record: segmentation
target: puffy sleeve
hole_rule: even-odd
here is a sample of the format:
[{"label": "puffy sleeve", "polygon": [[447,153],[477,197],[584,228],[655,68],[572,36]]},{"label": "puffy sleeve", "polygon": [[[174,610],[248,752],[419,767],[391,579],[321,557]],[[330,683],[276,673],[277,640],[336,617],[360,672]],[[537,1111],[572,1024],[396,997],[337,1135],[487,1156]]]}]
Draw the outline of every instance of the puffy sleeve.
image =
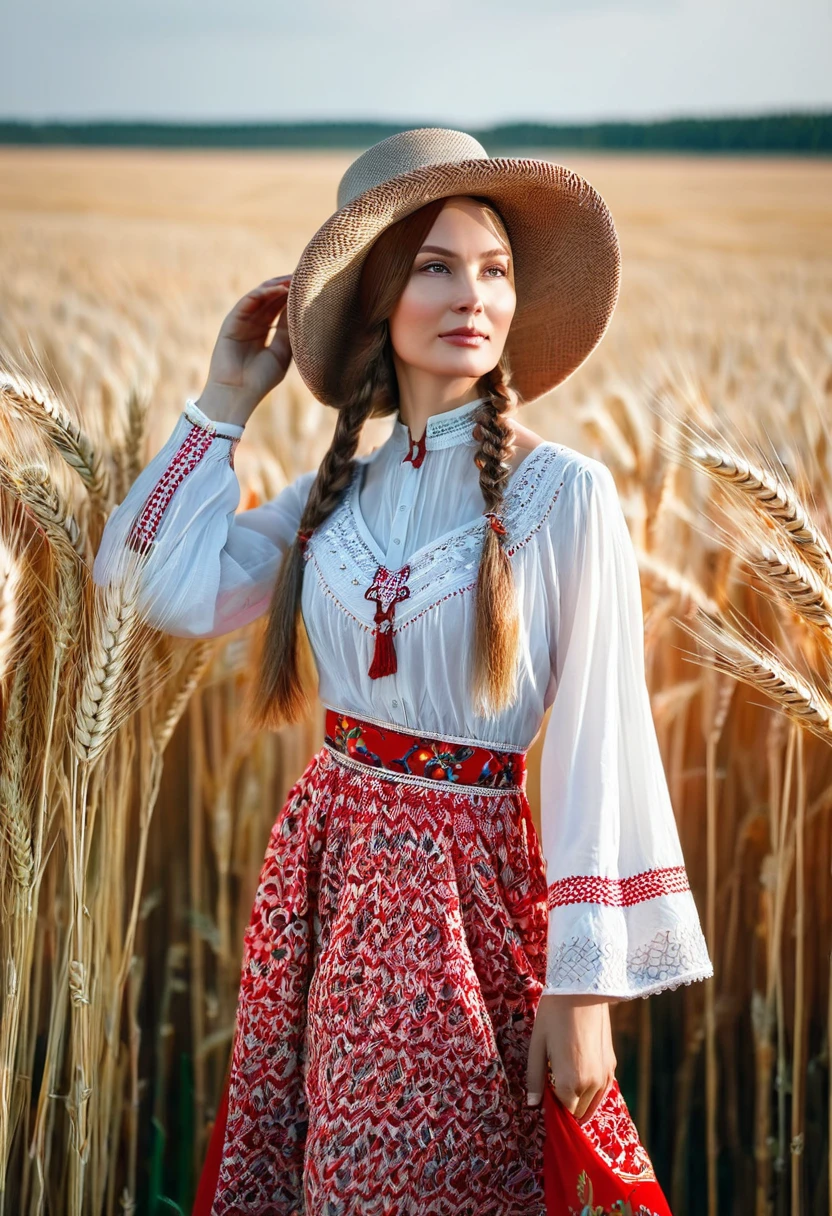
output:
[{"label": "puffy sleeve", "polygon": [[549,916],[545,993],[598,994],[624,999],[647,995],[713,976],[713,968],[689,884],[645,680],[643,608],[636,555],[611,471],[602,462],[583,456],[566,474],[557,508],[550,513],[545,536],[554,587],[550,615],[551,678],[547,701],[551,708],[541,752],[541,843],[546,862]]},{"label": "puffy sleeve", "polygon": [[191,638],[219,636],[245,625],[267,610],[280,560],[294,538],[316,471],[305,472],[269,502],[237,514],[241,490],[232,459],[244,427],[212,420],[189,398],[168,440],[136,478],[123,501],[110,511],[94,561],[93,581],[100,586],[118,585],[129,576],[138,578],[140,615],[152,626],[171,635]]}]

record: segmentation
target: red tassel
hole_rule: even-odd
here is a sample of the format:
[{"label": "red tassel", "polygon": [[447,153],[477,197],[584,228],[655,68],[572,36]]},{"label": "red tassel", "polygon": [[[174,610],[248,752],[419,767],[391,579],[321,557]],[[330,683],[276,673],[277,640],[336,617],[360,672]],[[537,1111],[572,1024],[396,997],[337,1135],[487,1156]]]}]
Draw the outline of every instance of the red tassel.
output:
[{"label": "red tassel", "polygon": [[407,583],[410,569],[408,564],[396,571],[391,571],[381,564],[376,571],[373,583],[365,593],[365,598],[376,602],[374,621],[376,627],[374,653],[368,673],[372,679],[397,672],[397,662],[393,639],[393,619],[396,603],[409,597],[410,592]]},{"label": "red tassel", "polygon": [[375,632],[375,644],[372,662],[368,673],[371,678],[377,678],[385,675],[394,674],[397,670],[397,660],[392,631],[389,626],[384,630],[380,629]]}]

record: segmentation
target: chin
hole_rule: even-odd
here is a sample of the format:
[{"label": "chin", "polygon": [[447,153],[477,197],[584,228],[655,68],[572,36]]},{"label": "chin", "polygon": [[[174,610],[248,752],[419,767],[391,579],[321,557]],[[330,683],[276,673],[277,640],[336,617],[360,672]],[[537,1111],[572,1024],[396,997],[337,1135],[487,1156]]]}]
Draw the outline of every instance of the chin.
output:
[{"label": "chin", "polygon": [[444,358],[437,368],[442,374],[475,378],[483,376],[493,370],[499,360],[489,357],[483,357],[482,352],[471,352],[459,350],[459,357]]}]

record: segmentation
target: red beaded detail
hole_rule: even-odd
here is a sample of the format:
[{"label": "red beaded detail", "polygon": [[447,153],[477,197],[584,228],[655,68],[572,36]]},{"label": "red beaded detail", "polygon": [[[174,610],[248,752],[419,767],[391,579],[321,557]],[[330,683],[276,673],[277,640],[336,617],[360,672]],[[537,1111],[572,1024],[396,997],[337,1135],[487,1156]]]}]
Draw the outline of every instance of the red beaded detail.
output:
[{"label": "red beaded detail", "polygon": [[415,468],[420,467],[424,459],[426,451],[426,428],[417,442],[413,440],[411,434],[410,429],[408,424],[408,431],[409,449],[408,453],[403,459],[402,463],[411,462]]},{"label": "red beaded detail", "polygon": [[193,423],[166,469],[146,501],[144,506],[134,522],[127,537],[127,545],[132,549],[144,552],[154,541],[162,519],[176,490],[207,453],[214,438],[214,434]]},{"label": "red beaded detail", "polygon": [[325,720],[325,741],[331,748],[370,767],[429,778],[434,780],[499,788],[511,786],[524,787],[526,778],[526,753],[522,751],[502,751],[472,743],[447,741],[370,723],[348,713],[328,708]]},{"label": "red beaded detail", "polygon": [[655,897],[689,890],[689,882],[684,864],[645,871],[623,879],[588,875],[575,875],[557,880],[548,886],[548,904],[550,908],[561,905],[584,902],[600,903],[615,906],[629,906]]},{"label": "red beaded detail", "polygon": [[376,626],[374,654],[368,673],[371,679],[395,673],[397,669],[397,660],[392,635],[393,617],[396,603],[409,597],[410,591],[406,584],[410,571],[410,566],[406,565],[396,571],[391,571],[381,564],[376,571],[373,582],[365,593],[365,599],[377,601],[374,622]]},{"label": "red beaded detail", "polygon": [[492,529],[500,535],[506,535],[507,531],[500,516],[493,511],[488,511],[484,513]]}]

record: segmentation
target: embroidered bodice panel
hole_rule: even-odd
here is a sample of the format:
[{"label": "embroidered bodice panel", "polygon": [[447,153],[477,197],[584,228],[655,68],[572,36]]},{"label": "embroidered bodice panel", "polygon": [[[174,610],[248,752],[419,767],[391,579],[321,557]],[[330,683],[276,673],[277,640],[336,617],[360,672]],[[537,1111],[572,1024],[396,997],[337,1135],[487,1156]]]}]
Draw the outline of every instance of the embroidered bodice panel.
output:
[{"label": "embroidered bodice panel", "polygon": [[[525,457],[508,482],[503,511],[521,614],[523,635],[516,704],[497,715],[482,717],[475,712],[468,691],[471,674],[474,601],[477,573],[487,523],[472,454],[476,444],[436,450],[446,458],[426,475],[427,461],[413,472],[407,465],[400,477],[366,477],[395,466],[390,457],[401,454],[395,444],[357,462],[352,482],[339,506],[308,542],[302,604],[306,628],[319,665],[319,693],[324,703],[367,716],[465,740],[478,739],[503,749],[525,750],[537,734],[552,691],[552,627],[557,618],[551,553],[536,548],[535,536],[557,501],[565,451],[547,442]],[[396,604],[392,633],[397,653],[397,672],[376,680],[369,676],[374,643],[374,603],[364,595],[380,565],[395,571],[406,566],[408,596]],[[344,619],[349,618],[349,655],[345,655]],[[350,691],[345,695],[343,677],[345,663],[349,668]],[[384,518],[395,521],[385,532],[379,525]]]},{"label": "embroidered bodice panel", "polygon": [[[609,467],[564,445],[544,441],[523,457],[507,482],[501,514],[521,619],[516,702],[492,717],[477,716],[469,692],[477,568],[486,527],[472,424],[478,401],[430,417],[417,443],[397,416],[386,441],[354,463],[352,479],[334,510],[305,544],[301,608],[318,670],[322,703],[368,720],[447,740],[527,751],[551,705],[541,754],[540,789],[542,840],[549,884],[550,941],[546,991],[646,995],[713,974],[687,877],[645,681],[642,600],[636,555]],[[139,566],[139,609],[149,623],[179,637],[209,637],[231,632],[267,612],[280,560],[296,535],[316,470],[301,474],[270,501],[242,513],[233,456],[245,428],[212,421],[189,399],[166,444],[145,467],[107,521],[92,573],[97,585],[113,586]]]}]

